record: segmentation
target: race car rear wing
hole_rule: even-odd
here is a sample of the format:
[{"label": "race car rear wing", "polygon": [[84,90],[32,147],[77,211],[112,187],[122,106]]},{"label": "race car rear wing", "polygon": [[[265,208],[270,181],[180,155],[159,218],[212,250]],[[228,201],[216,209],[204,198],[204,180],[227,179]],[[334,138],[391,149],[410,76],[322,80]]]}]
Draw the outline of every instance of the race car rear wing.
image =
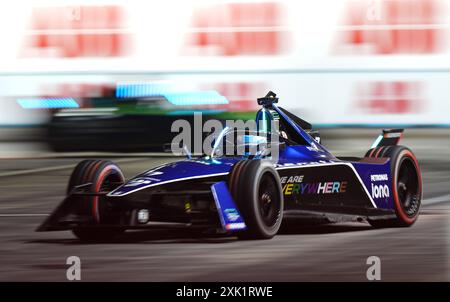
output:
[{"label": "race car rear wing", "polygon": [[372,145],[371,148],[374,148],[384,146],[389,146],[398,145],[399,142],[403,135],[404,129],[383,129],[382,132],[377,138]]}]

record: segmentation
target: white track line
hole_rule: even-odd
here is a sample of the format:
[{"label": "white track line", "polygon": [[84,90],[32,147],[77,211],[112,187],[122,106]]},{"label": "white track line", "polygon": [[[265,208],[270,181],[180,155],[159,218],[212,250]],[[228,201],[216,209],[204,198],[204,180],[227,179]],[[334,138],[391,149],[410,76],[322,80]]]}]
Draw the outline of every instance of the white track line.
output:
[{"label": "white track line", "polygon": [[185,157],[180,155],[175,155],[171,153],[162,152],[142,153],[129,153],[107,152],[62,152],[58,153],[48,152],[43,152],[35,154],[11,155],[0,155],[0,159],[5,160],[33,159],[46,159],[69,158],[86,158],[95,157],[93,158],[102,157],[131,157],[135,158],[140,157]]},{"label": "white track line", "polygon": [[450,200],[450,194],[445,194],[447,195],[436,196],[438,197],[429,198],[423,201],[427,203],[424,203],[424,205],[429,205],[437,203],[445,202],[449,202]]},{"label": "white track line", "polygon": [[[54,171],[68,169],[75,167],[77,163],[73,163],[73,164],[62,165],[58,166],[41,168],[31,169],[26,170],[14,171],[0,173],[0,177],[14,176],[29,175],[27,174],[40,173]],[[121,163],[132,162],[142,160],[142,158],[131,158],[133,159],[128,159],[116,160],[117,163]]]},{"label": "white track line", "polygon": [[69,165],[64,165],[52,167],[40,168],[26,170],[16,171],[6,172],[0,173],[0,177],[13,176],[27,175],[28,174],[45,172],[61,170],[72,168],[77,164],[67,164]]}]

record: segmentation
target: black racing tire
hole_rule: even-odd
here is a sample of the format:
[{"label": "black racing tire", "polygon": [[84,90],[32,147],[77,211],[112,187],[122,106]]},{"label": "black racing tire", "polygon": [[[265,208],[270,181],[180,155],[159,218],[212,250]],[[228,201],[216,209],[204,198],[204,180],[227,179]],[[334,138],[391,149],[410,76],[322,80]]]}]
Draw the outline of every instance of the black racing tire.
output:
[{"label": "black racing tire", "polygon": [[[77,186],[89,183],[88,190],[95,193],[106,191],[111,191],[120,185],[124,183],[125,179],[121,170],[117,165],[110,161],[104,160],[84,160],[76,166],[71,175],[67,189],[67,194],[70,194],[74,189]],[[109,240],[123,232],[125,230],[118,228],[101,227],[102,224],[114,224],[114,222],[109,220],[108,216],[104,214],[106,205],[101,196],[86,196],[85,208],[81,209],[82,212],[92,216],[92,220],[95,227],[79,227],[72,230],[76,237],[83,241],[98,241]]]},{"label": "black racing tire", "polygon": [[241,239],[269,239],[275,236],[280,228],[283,216],[284,203],[279,175],[270,162],[262,160],[244,160],[236,163],[230,172],[228,182],[228,186],[231,194],[247,226],[247,230],[235,233]]},{"label": "black racing tire", "polygon": [[377,148],[375,151],[368,150],[373,154],[378,154],[377,158],[385,157],[390,158],[391,168],[392,193],[394,201],[395,215],[396,217],[392,219],[367,219],[372,226],[377,228],[394,227],[408,227],[414,224],[419,215],[422,197],[422,181],[420,169],[417,159],[411,150],[403,146],[385,146]]},{"label": "black racing tire", "polygon": [[85,170],[87,165],[88,165],[95,160],[91,160],[87,159],[88,160],[84,160],[77,164],[77,165],[72,172],[70,177],[69,180],[66,191],[66,194],[69,195],[74,188],[79,185],[82,184],[83,179],[82,178],[84,175],[84,170]]}]

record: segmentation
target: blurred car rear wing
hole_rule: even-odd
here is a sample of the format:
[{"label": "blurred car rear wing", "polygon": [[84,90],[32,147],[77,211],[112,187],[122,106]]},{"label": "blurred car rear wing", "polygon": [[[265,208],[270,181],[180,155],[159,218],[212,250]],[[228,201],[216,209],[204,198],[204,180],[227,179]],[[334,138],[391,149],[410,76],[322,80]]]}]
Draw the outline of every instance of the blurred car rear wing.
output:
[{"label": "blurred car rear wing", "polygon": [[379,135],[370,148],[374,148],[384,146],[389,146],[398,145],[399,142],[403,136],[404,129],[383,129],[381,134]]}]

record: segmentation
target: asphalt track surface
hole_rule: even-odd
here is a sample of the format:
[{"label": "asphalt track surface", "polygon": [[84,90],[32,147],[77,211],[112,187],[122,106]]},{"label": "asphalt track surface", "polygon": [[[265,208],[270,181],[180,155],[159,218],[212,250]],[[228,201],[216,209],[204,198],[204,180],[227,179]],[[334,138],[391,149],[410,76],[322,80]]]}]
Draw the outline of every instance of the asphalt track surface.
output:
[{"label": "asphalt track surface", "polygon": [[[378,256],[381,260],[381,278],[385,281],[450,281],[449,250],[450,188],[450,160],[443,160],[450,151],[437,151],[428,144],[417,142],[417,152],[422,169],[424,184],[424,199],[420,217],[412,228],[373,229],[367,223],[344,222],[325,225],[307,226],[302,225],[285,227],[281,233],[271,240],[253,241],[240,241],[233,237],[219,236],[200,236],[188,232],[155,230],[140,232],[127,232],[112,243],[82,244],[69,232],[35,233],[35,229],[63,198],[66,184],[72,168],[80,158],[34,159],[0,159],[0,281],[66,281],[66,257],[77,256],[81,258],[81,276],[83,281],[366,281],[367,260],[368,256]],[[173,160],[159,157],[155,158],[121,158],[118,163],[128,177],[157,164]],[[342,147],[337,143],[336,150]]]}]

